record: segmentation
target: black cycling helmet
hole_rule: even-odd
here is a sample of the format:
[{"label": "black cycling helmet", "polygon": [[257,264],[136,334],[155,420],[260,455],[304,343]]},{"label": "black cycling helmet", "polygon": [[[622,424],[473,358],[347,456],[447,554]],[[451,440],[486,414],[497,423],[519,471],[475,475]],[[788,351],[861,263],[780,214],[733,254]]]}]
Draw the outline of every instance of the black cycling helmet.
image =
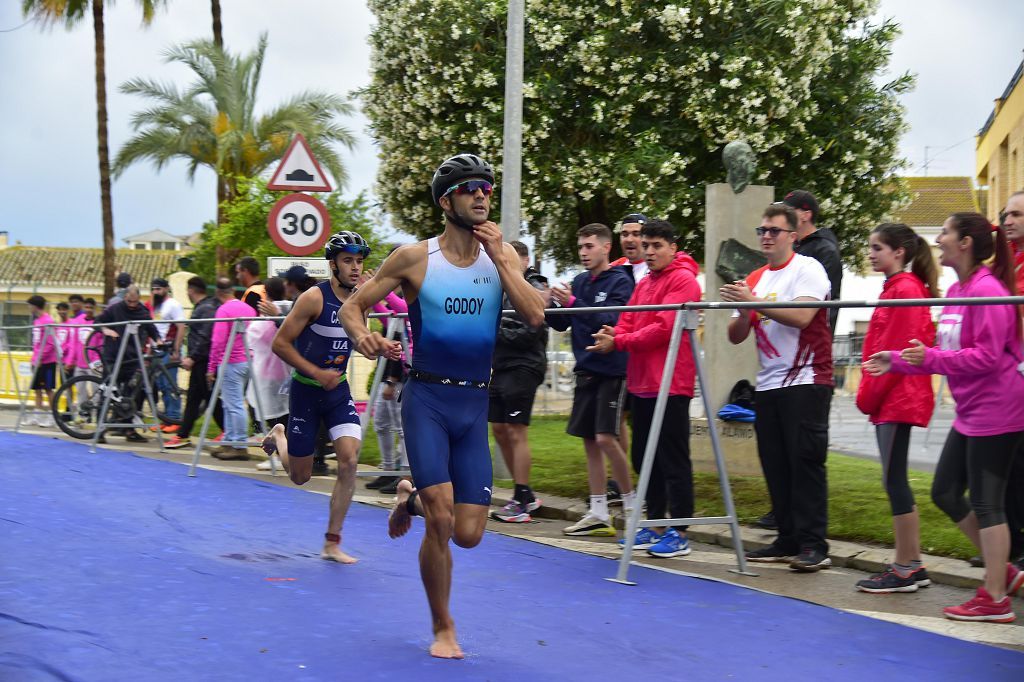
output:
[{"label": "black cycling helmet", "polygon": [[347,230],[338,232],[330,237],[325,246],[325,258],[333,262],[336,257],[342,253],[350,253],[367,257],[370,253],[370,248],[366,241],[359,233]]},{"label": "black cycling helmet", "polygon": [[493,185],[495,181],[494,172],[490,164],[476,155],[468,153],[462,153],[445,160],[435,172],[431,182],[431,189],[434,202],[438,205],[441,197],[453,186],[463,180],[470,178],[479,178],[485,180]]}]

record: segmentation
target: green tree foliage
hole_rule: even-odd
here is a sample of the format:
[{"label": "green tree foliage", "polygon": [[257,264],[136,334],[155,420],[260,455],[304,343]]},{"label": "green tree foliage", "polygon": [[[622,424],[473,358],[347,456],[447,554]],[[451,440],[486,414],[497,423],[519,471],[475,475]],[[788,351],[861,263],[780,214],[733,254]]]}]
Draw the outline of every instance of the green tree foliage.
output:
[{"label": "green tree foliage", "polygon": [[[905,126],[897,96],[913,85],[909,74],[879,85],[898,27],[890,21],[872,23],[876,0],[694,0],[684,3],[630,0],[587,0],[570,4],[527,0],[525,71],[523,214],[544,249],[564,263],[574,260],[575,229],[589,222],[613,223],[629,210],[667,217],[682,229],[686,248],[701,253],[705,185],[726,179],[720,151],[727,141],[746,138],[760,157],[756,183],[776,185],[780,193],[798,187],[815,192],[823,205],[823,223],[835,228],[845,253],[853,260],[870,229],[903,198],[901,186],[890,178],[903,165],[897,154],[898,139]],[[500,168],[503,100],[505,1],[413,0],[399,3],[369,0],[378,20],[372,34],[373,80],[361,93],[381,153],[379,181],[386,210],[397,228],[423,236],[436,231],[441,215],[431,202],[427,183],[441,159],[460,151],[476,151]]]},{"label": "green tree foliage", "polygon": [[[220,226],[211,221],[204,225],[200,244],[190,255],[192,262],[190,269],[205,277],[212,278],[216,275],[218,246],[222,253],[226,250],[235,251],[239,256],[253,256],[264,265],[268,256],[288,256],[274,244],[267,231],[267,219],[275,201],[290,193],[267,190],[267,180],[240,178],[236,180],[238,196],[223,206],[224,220]],[[365,268],[376,268],[387,254],[388,247],[375,231],[376,220],[372,216],[369,202],[362,193],[352,200],[344,200],[337,191],[326,195],[315,195],[325,204],[331,219],[331,234],[343,230],[353,230],[359,232],[371,246],[372,252],[365,264]],[[322,257],[322,252],[309,257]]]}]

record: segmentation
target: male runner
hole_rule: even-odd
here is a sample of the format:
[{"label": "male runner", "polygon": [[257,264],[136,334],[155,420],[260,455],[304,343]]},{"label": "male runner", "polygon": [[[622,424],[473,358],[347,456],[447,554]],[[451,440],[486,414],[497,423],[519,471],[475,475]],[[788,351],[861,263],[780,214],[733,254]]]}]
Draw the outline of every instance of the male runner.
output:
[{"label": "male runner", "polygon": [[353,231],[341,231],[330,238],[324,251],[333,276],[301,294],[273,339],[273,352],[293,369],[290,391],[290,417],[286,437],[282,425],[277,424],[263,444],[270,455],[276,449],[293,482],[301,486],[311,478],[319,424],[323,422],[330,435],[337,457],[338,474],[331,496],[329,520],[321,558],[347,564],[358,561],[340,549],[342,526],[353,496],[358,453],[361,440],[361,426],[345,373],[351,350],[349,338],[338,320],[343,303],[351,296],[370,250],[362,236]]},{"label": "male runner", "polygon": [[401,399],[410,467],[418,490],[407,481],[399,483],[397,504],[389,519],[389,536],[398,537],[409,531],[412,515],[424,515],[426,530],[419,556],[421,574],[432,615],[434,639],[429,652],[439,658],[463,658],[449,609],[452,563],[449,541],[468,549],[481,541],[491,497],[492,475],[487,433],[488,379],[501,306],[502,288],[527,325],[537,327],[545,321],[542,296],[523,278],[518,256],[511,244],[503,243],[500,228],[488,219],[494,176],[491,165],[473,154],[459,154],[442,163],[431,181],[432,197],[447,219],[442,236],[398,248],[384,263],[374,277],[356,292],[342,311],[342,321],[357,350],[370,358],[393,351],[397,344],[369,331],[364,320],[365,312],[400,285],[409,308],[415,350],[410,378]]}]

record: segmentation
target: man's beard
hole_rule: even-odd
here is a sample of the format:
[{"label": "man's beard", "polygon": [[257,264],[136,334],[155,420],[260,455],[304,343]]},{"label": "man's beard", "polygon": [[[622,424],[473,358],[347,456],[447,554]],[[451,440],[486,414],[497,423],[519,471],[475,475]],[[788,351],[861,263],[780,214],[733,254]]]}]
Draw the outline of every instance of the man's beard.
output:
[{"label": "man's beard", "polygon": [[154,308],[159,308],[166,299],[167,297],[166,295],[162,295],[152,294],[152,301]]}]

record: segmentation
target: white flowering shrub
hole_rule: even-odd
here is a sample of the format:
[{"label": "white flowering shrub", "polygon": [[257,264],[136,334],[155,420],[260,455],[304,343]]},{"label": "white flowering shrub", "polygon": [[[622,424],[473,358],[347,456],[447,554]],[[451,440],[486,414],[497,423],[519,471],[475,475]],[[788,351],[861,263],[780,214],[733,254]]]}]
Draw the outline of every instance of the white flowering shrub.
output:
[{"label": "white flowering shrub", "polygon": [[[907,74],[883,85],[879,80],[898,29],[893,23],[869,24],[876,0],[706,0],[680,1],[588,0],[566,3],[527,0],[524,118],[523,216],[545,252],[563,263],[575,261],[575,230],[589,222],[612,224],[631,210],[669,219],[681,229],[685,248],[701,255],[705,184],[726,181],[720,150],[730,140],[745,138],[759,155],[756,183],[775,185],[781,193],[797,187],[815,192],[823,206],[821,224],[835,228],[845,253],[854,261],[869,231],[903,197],[901,186],[890,178],[902,165],[896,150],[904,122],[897,96],[913,85]],[[371,35],[373,79],[360,94],[380,151],[378,193],[395,226],[421,237],[436,233],[442,220],[428,192],[431,174],[443,159],[461,151],[477,152],[501,170],[506,3],[496,0],[369,0],[378,22]]]}]

